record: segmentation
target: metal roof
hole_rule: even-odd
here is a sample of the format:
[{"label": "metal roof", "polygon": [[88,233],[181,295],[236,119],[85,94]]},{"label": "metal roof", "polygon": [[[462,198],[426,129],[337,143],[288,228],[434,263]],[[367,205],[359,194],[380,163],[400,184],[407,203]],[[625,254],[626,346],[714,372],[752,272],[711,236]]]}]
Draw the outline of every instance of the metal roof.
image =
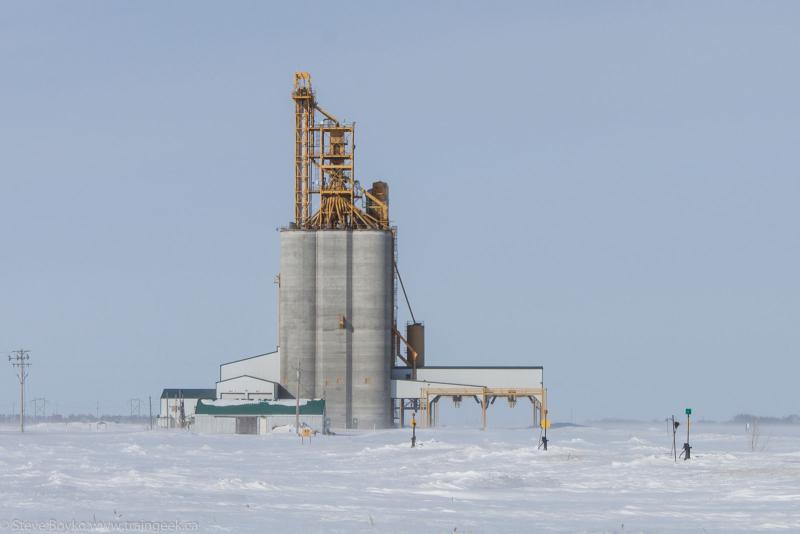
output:
[{"label": "metal roof", "polygon": [[279,352],[276,350],[270,352],[242,358],[235,360],[222,363],[220,367],[231,364],[252,359],[258,358],[275,354]]},{"label": "metal roof", "polygon": [[161,399],[170,398],[209,399],[216,399],[216,389],[192,388],[165,388],[161,395]]},{"label": "metal roof", "polygon": [[250,378],[259,381],[266,382],[274,384],[279,384],[278,382],[246,374],[242,374],[244,375],[240,375],[222,380],[217,381],[217,384],[228,381],[235,380],[242,378]]},{"label": "metal roof", "polygon": [[[294,415],[296,411],[296,406],[292,403],[276,403],[265,401],[226,405],[203,404],[202,400],[198,400],[195,413],[201,415],[225,415],[234,416],[257,415]],[[320,399],[301,402],[299,409],[300,415],[324,415],[325,400]]]},{"label": "metal roof", "polygon": [[[445,369],[449,370],[468,369],[473,370],[471,369],[508,370],[514,370],[519,369],[528,370],[532,369],[537,370],[543,370],[543,366],[441,366],[425,365],[418,367],[418,370],[431,369]],[[411,370],[411,367],[403,366],[394,366],[393,369],[398,370]]]}]

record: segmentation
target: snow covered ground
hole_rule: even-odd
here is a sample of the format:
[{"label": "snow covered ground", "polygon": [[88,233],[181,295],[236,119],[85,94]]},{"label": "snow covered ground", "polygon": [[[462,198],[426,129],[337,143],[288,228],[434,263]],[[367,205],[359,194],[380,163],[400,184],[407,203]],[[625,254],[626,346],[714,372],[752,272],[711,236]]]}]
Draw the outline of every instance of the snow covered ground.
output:
[{"label": "snow covered ground", "polygon": [[552,429],[550,451],[536,450],[538,433],[529,430],[421,429],[418,449],[410,449],[408,430],[394,430],[345,436],[317,437],[303,446],[294,435],[244,436],[195,435],[184,431],[144,431],[136,427],[109,424],[105,431],[95,432],[90,425],[42,425],[21,436],[10,427],[0,428],[0,530],[101,531],[148,529],[246,533],[291,532],[402,532],[429,533],[536,532],[742,532],[765,531],[800,532],[800,429],[792,427],[761,427],[763,452],[750,452],[750,440],[741,426],[693,425],[694,459],[673,464],[665,425],[637,425]]}]

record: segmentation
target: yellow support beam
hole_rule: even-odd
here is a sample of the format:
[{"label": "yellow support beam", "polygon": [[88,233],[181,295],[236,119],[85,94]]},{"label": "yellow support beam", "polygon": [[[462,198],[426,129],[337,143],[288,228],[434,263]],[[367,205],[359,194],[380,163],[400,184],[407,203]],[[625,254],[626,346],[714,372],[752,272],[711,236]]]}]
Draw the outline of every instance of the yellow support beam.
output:
[{"label": "yellow support beam", "polygon": [[[420,399],[424,401],[425,406],[430,406],[430,398],[468,396],[477,398],[481,404],[482,422],[482,430],[487,427],[487,412],[489,399],[495,397],[516,399],[522,397],[529,397],[534,403],[534,410],[538,401],[539,419],[542,425],[547,418],[547,392],[545,388],[499,388],[475,386],[456,386],[452,387],[430,387],[422,389]],[[430,427],[432,423],[430,410],[428,410],[425,419]]]}]

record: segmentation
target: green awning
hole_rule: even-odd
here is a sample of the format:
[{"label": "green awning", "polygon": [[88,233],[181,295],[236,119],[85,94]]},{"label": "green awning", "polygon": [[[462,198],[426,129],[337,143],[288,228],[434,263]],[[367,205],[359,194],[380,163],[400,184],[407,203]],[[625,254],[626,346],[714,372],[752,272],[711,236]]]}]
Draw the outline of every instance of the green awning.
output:
[{"label": "green awning", "polygon": [[[214,415],[245,416],[274,415],[293,415],[297,412],[295,404],[277,403],[266,401],[250,403],[223,405],[205,404],[202,399],[197,402],[195,414]],[[301,415],[324,415],[325,400],[321,399],[301,401],[299,409]]]}]

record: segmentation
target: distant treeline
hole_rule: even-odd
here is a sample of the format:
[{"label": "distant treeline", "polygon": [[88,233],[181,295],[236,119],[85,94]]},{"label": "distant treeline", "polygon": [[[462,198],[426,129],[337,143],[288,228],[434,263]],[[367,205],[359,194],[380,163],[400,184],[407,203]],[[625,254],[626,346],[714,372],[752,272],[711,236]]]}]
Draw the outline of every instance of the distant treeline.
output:
[{"label": "distant treeline", "polygon": [[800,415],[794,414],[783,417],[759,416],[748,414],[738,414],[730,421],[733,423],[738,423],[743,424],[750,423],[755,421],[762,424],[800,424]]},{"label": "distant treeline", "polygon": [[[40,416],[34,417],[26,414],[24,422],[28,425],[41,422],[56,423],[83,422],[97,422],[101,421],[105,422],[139,424],[149,424],[149,417],[146,415],[141,416],[137,415],[133,416],[127,415],[101,415],[98,419],[95,415],[89,414],[72,414],[68,415],[52,414],[45,417]],[[19,414],[0,414],[0,424],[18,424],[19,420]]]},{"label": "distant treeline", "polygon": [[[720,421],[704,419],[696,419],[693,423],[714,424],[744,424],[756,422],[763,424],[778,424],[789,425],[800,424],[800,415],[794,414],[782,417],[766,416],[758,416],[750,414],[740,414],[727,421]],[[653,419],[649,421],[621,418],[605,418],[597,420],[592,420],[585,422],[588,424],[643,424],[647,423],[656,424],[660,423],[666,419]],[[681,420],[681,417],[676,417],[677,420]]]}]

